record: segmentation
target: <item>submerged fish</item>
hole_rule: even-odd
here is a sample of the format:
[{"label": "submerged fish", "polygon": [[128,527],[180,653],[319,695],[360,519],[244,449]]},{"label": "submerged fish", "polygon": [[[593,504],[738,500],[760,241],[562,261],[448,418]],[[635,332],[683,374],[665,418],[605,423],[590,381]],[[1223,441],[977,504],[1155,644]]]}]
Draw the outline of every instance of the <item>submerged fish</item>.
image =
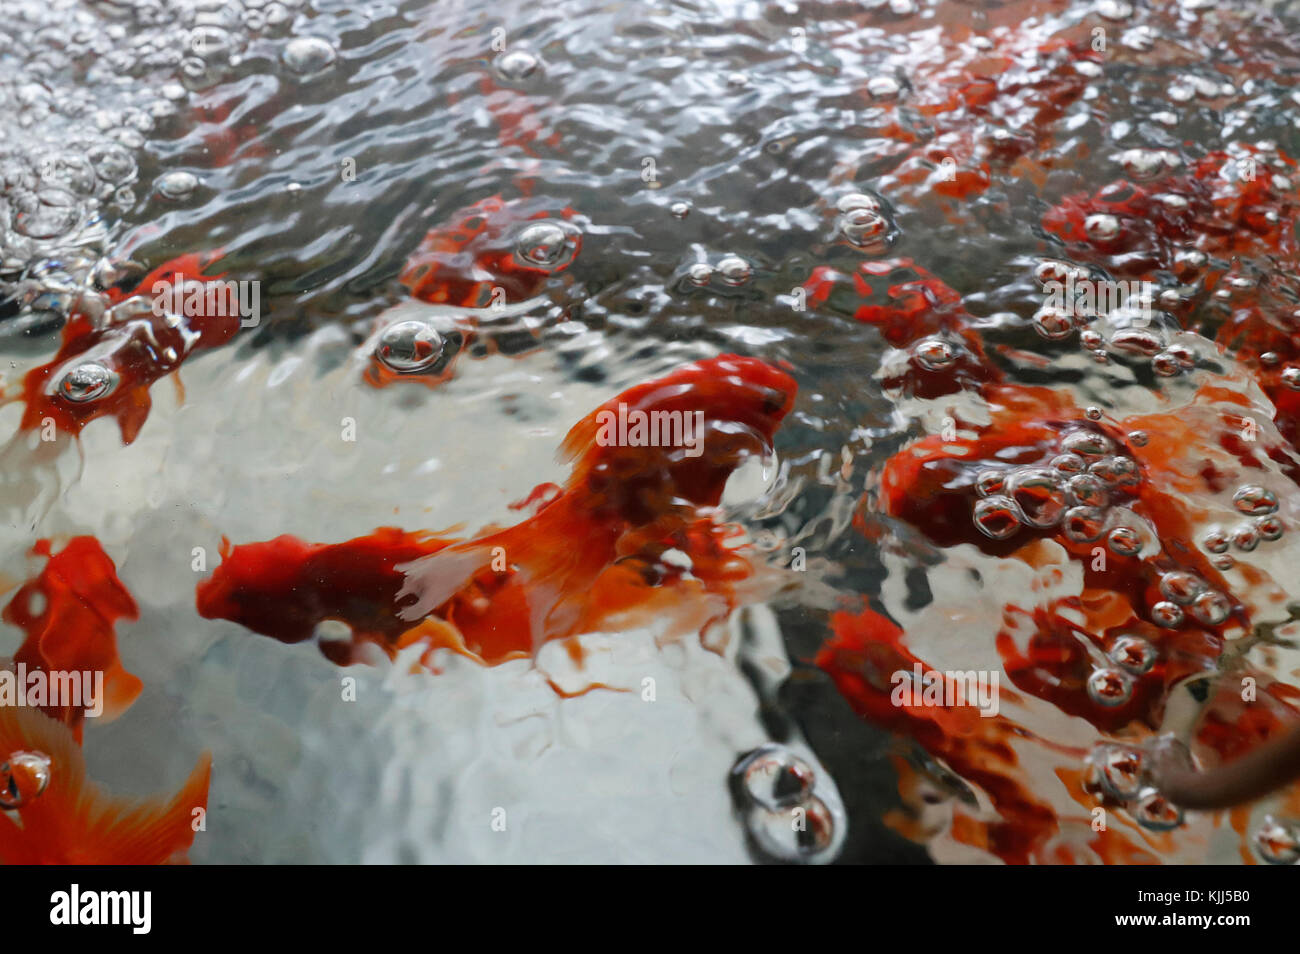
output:
[{"label": "submerged fish", "polygon": [[[74,537],[56,554],[47,539],[38,542],[32,552],[49,558],[38,576],[19,587],[0,618],[24,631],[26,638],[15,654],[13,664],[26,666],[26,672],[102,674],[104,698],[96,701],[108,719],[122,712],[133,702],[143,688],[140,679],[125,670],[118,655],[114,629],[118,619],[135,620],[138,616],[137,604],[117,576],[116,567],[93,536]],[[79,742],[89,701],[83,698],[81,706],[62,704],[45,706],[44,712],[66,724]]]},{"label": "submerged fish", "polygon": [[[59,351],[51,361],[29,371],[22,382],[26,408],[20,425],[27,430],[40,430],[48,426],[75,436],[90,422],[102,416],[116,417],[124,444],[133,443],[151,408],[150,386],[179,368],[194,352],[228,343],[241,326],[240,308],[219,276],[204,278],[204,269],[211,265],[216,254],[186,254],[168,262],[142,278],[130,291],[112,288],[104,294],[110,306],[99,319],[74,311],[64,328]],[[183,315],[163,307],[184,282]]]},{"label": "submerged fish", "polygon": [[[546,641],[634,623],[660,611],[684,627],[702,630],[734,609],[742,583],[756,578],[756,567],[730,544],[740,531],[713,520],[729,475],[748,458],[770,452],[774,432],[793,405],[797,384],[787,373],[756,359],[727,355],[693,364],[623,392],[572,427],[560,450],[574,468],[563,488],[543,487],[533,493],[538,512],[518,525],[463,541],[387,528],[339,545],[309,545],[288,537],[223,549],[223,563],[197,589],[197,607],[202,617],[227,619],[286,642],[304,641],[327,618],[348,625],[351,638],[321,644],[324,652],[338,663],[352,662],[361,643],[376,643],[389,653],[413,643],[450,647],[490,664],[535,653]],[[677,428],[656,446],[643,428]]]},{"label": "submerged fish", "polygon": [[0,822],[0,864],[157,864],[183,862],[206,810],[211,766],[211,756],[204,754],[180,791],[169,799],[134,800],[107,795],[89,781],[82,754],[70,730],[37,710],[0,706]]}]

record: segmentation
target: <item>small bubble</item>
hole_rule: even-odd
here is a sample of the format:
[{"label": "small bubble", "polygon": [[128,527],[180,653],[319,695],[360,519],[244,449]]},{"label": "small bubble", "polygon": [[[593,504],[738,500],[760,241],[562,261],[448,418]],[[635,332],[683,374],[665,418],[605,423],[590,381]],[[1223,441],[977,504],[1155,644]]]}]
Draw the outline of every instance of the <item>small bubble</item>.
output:
[{"label": "small bubble", "polygon": [[1080,543],[1088,543],[1096,541],[1103,535],[1105,527],[1105,512],[1097,507],[1077,506],[1066,510],[1062,520],[1062,529],[1066,537],[1072,541]]},{"label": "small bubble", "polygon": [[1059,523],[1066,508],[1067,499],[1058,474],[1048,469],[1040,468],[1031,468],[1014,471],[1006,483],[1006,496],[1014,501],[1023,521],[1032,527],[1049,528]]},{"label": "small bubble", "polygon": [[87,403],[106,396],[116,388],[119,376],[99,362],[87,362],[71,368],[59,382],[58,391],[63,398],[74,403]]},{"label": "small bubble", "polygon": [[1069,336],[1074,329],[1074,321],[1067,310],[1049,305],[1041,308],[1034,314],[1031,320],[1032,326],[1039,335],[1049,340],[1060,340]]},{"label": "small bubble", "polygon": [[1067,453],[1055,456],[1050,463],[1053,468],[1064,474],[1080,474],[1086,470],[1087,464],[1083,457],[1073,453]]},{"label": "small bubble", "polygon": [[516,48],[500,53],[493,62],[493,68],[500,77],[510,82],[521,82],[533,76],[541,67],[541,62],[537,55],[528,49]]},{"label": "small bubble", "polygon": [[1077,504],[1088,507],[1097,508],[1103,507],[1107,504],[1109,497],[1105,484],[1095,474],[1080,474],[1069,479],[1066,485],[1066,489]]},{"label": "small bubble", "polygon": [[897,97],[901,90],[901,86],[895,78],[888,76],[876,76],[867,81],[867,90],[873,99],[892,99]]},{"label": "small bubble", "polygon": [[1171,377],[1176,376],[1182,372],[1183,368],[1176,356],[1166,350],[1158,353],[1152,358],[1151,365],[1156,374],[1165,377]]},{"label": "small bubble", "polygon": [[1232,542],[1234,547],[1241,552],[1253,552],[1258,546],[1260,541],[1258,532],[1253,525],[1243,523],[1234,528],[1232,535]]},{"label": "small bubble", "polygon": [[407,373],[425,369],[433,365],[441,357],[444,347],[443,337],[428,323],[417,320],[403,320],[388,326],[381,332],[375,351],[376,356],[385,366],[399,373]]},{"label": "small bubble", "polygon": [[1126,634],[1117,637],[1108,654],[1109,658],[1121,668],[1135,675],[1140,675],[1147,672],[1153,667],[1157,657],[1156,649],[1150,642],[1136,635]]},{"label": "small bubble", "polygon": [[1300,366],[1293,365],[1287,367],[1282,371],[1280,376],[1282,383],[1292,390],[1300,390]]},{"label": "small bubble", "polygon": [[156,189],[160,194],[169,199],[177,200],[186,198],[197,188],[199,181],[195,175],[189,172],[181,170],[176,170],[165,174],[156,181]]},{"label": "small bubble", "polygon": [[1257,519],[1254,525],[1257,532],[1262,540],[1273,541],[1280,539],[1284,533],[1285,527],[1281,519],[1275,515],[1267,515]]},{"label": "small bubble", "polygon": [[693,263],[687,270],[687,278],[693,284],[699,286],[706,286],[712,281],[713,275],[713,268],[706,263]]},{"label": "small bubble", "polygon": [[1142,539],[1140,534],[1131,527],[1121,526],[1111,530],[1107,538],[1108,548],[1116,554],[1123,556],[1133,556],[1139,553],[1142,547]]},{"label": "small bubble", "polygon": [[1191,606],[1190,611],[1193,618],[1204,625],[1211,626],[1217,626],[1226,621],[1231,613],[1232,605],[1230,600],[1222,593],[1212,590],[1208,590],[1198,595]]},{"label": "small bubble", "polygon": [[1300,860],[1300,829],[1294,824],[1285,824],[1271,815],[1267,815],[1253,834],[1251,839],[1258,854],[1268,863],[1278,865],[1291,865]]},{"label": "small bubble", "polygon": [[995,540],[1005,540],[1012,536],[1021,528],[1022,518],[1017,505],[1011,498],[1001,495],[993,495],[981,499],[975,504],[973,515],[976,526],[987,536]]},{"label": "small bubble", "polygon": [[1160,831],[1171,830],[1180,826],[1183,820],[1183,811],[1154,789],[1148,789],[1139,794],[1139,799],[1133,810],[1133,817],[1141,825],[1149,830]]},{"label": "small bubble", "polygon": [[1087,681],[1088,696],[1099,705],[1109,708],[1125,705],[1131,698],[1133,685],[1131,677],[1120,669],[1100,668],[1092,672]]},{"label": "small bubble", "polygon": [[1071,454],[1075,454],[1085,458],[1099,458],[1111,453],[1114,445],[1107,436],[1091,430],[1083,429],[1073,431],[1065,435],[1061,442],[1062,451]]},{"label": "small bubble", "polygon": [[550,220],[535,222],[524,228],[516,238],[514,257],[519,264],[532,268],[550,272],[560,271],[571,263],[578,251],[577,230],[565,223]]},{"label": "small bubble", "polygon": [[804,802],[812,793],[815,782],[815,773],[808,763],[783,746],[769,744],[742,763],[742,781],[745,792],[753,802],[765,808],[774,810],[793,806]]},{"label": "small bubble", "polygon": [[888,237],[889,224],[886,218],[878,211],[866,208],[857,208],[845,212],[841,218],[840,229],[849,242],[859,248],[869,249],[881,246]]},{"label": "small bubble", "polygon": [[1115,238],[1120,234],[1121,226],[1119,219],[1113,215],[1105,213],[1091,214],[1085,219],[1084,226],[1085,231],[1090,238],[1097,241],[1107,241]]},{"label": "small bubble", "polygon": [[1231,539],[1228,533],[1221,527],[1213,526],[1206,531],[1202,538],[1202,544],[1209,553],[1220,554],[1224,553],[1230,548]]},{"label": "small bubble", "polygon": [[946,340],[936,337],[929,337],[921,340],[912,347],[911,352],[921,366],[927,371],[940,371],[951,367],[956,363],[957,353],[953,346]]},{"label": "small bubble", "polygon": [[836,207],[840,212],[848,212],[854,210],[863,209],[877,211],[881,208],[880,202],[872,196],[861,193],[849,193],[837,200]]},{"label": "small bubble", "polygon": [[691,208],[689,204],[685,202],[675,202],[670,207],[670,214],[675,218],[680,219],[684,219],[689,215]]},{"label": "small bubble", "polygon": [[740,286],[749,281],[752,275],[752,269],[748,262],[736,255],[729,255],[720,260],[717,264],[717,271],[725,283],[732,286]]},{"label": "small bubble", "polygon": [[1142,754],[1139,750],[1119,745],[1104,745],[1097,758],[1100,768],[1100,781],[1103,788],[1113,797],[1125,801],[1135,797],[1141,789],[1143,771]]},{"label": "small bubble", "polygon": [[984,497],[1001,493],[1004,485],[1004,475],[1003,471],[990,470],[979,473],[975,480],[975,487],[977,495]]},{"label": "small bubble", "polygon": [[[747,818],[747,826],[757,845],[768,855],[779,860],[792,861],[804,860],[825,851],[834,843],[835,835],[833,815],[821,799],[813,796],[801,805],[773,810],[754,805]],[[798,813],[802,813],[802,824],[797,823]]]},{"label": "small bubble", "polygon": [[18,751],[11,754],[4,762],[0,762],[0,809],[17,810],[42,794],[48,786],[51,775],[51,759],[41,752]]},{"label": "small bubble", "polygon": [[1128,440],[1134,447],[1144,447],[1148,445],[1149,441],[1149,436],[1146,431],[1136,430],[1128,433]]},{"label": "small bubble", "polygon": [[1168,599],[1179,605],[1186,605],[1190,603],[1206,590],[1206,584],[1193,573],[1177,570],[1162,574],[1158,584],[1160,592]]},{"label": "small bubble", "polygon": [[1233,496],[1233,505],[1242,513],[1251,516],[1260,516],[1274,513],[1278,508],[1278,498],[1272,491],[1257,485],[1246,485],[1239,489]]},{"label": "small bubble", "polygon": [[1185,621],[1185,614],[1181,607],[1170,601],[1158,601],[1151,607],[1150,614],[1152,622],[1159,626],[1172,629],[1181,627]]},{"label": "small bubble", "polygon": [[336,51],[328,41],[318,37],[295,37],[285,47],[282,53],[282,61],[292,71],[300,75],[307,75],[317,73],[331,66],[336,58]]}]

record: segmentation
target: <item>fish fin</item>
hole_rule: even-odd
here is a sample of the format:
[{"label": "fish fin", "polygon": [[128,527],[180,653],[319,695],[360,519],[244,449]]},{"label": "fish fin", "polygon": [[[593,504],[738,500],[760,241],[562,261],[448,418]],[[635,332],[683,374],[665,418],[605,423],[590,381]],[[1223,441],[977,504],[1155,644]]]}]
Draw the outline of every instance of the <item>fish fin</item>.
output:
[{"label": "fish fin", "polygon": [[138,802],[107,798],[92,787],[86,794],[92,800],[87,819],[87,841],[98,863],[121,864],[163,864],[181,861],[195,838],[194,813],[198,809],[206,813],[211,773],[212,755],[205,751],[180,791],[167,802],[160,797]]}]

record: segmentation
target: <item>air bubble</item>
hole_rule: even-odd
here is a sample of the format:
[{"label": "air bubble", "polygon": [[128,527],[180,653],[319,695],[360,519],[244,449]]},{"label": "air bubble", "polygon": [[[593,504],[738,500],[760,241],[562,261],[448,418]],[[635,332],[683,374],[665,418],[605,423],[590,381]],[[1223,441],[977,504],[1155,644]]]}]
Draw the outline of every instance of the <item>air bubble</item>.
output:
[{"label": "air bubble", "polygon": [[514,257],[519,264],[535,269],[550,272],[560,271],[571,263],[578,251],[577,230],[565,223],[554,221],[541,221],[532,223],[523,229],[516,238]]},{"label": "air bubble", "polygon": [[51,775],[51,759],[41,752],[18,751],[10,755],[4,762],[0,762],[0,809],[16,811],[41,795],[47,788]]},{"label": "air bubble", "polygon": [[1226,621],[1231,613],[1232,605],[1227,596],[1217,591],[1210,590],[1200,594],[1191,605],[1190,610],[1192,617],[1204,625],[1217,626]]},{"label": "air bubble", "polygon": [[1278,508],[1278,497],[1271,491],[1257,485],[1248,485],[1239,489],[1233,496],[1233,504],[1241,513],[1251,516],[1260,516],[1274,513]]},{"label": "air bubble", "polygon": [[394,323],[382,330],[374,354],[385,366],[398,373],[408,373],[422,370],[434,365],[443,353],[444,345],[442,336],[427,322],[416,320],[405,320]]},{"label": "air bubble", "polygon": [[957,362],[957,352],[951,343],[941,338],[935,337],[929,337],[918,342],[911,348],[911,353],[925,370],[932,371],[941,371],[951,367]]},{"label": "air bubble", "polygon": [[1085,219],[1084,226],[1085,231],[1090,238],[1096,241],[1107,241],[1115,238],[1120,234],[1121,224],[1116,216],[1104,213],[1091,214]]},{"label": "air bubble", "polygon": [[1261,540],[1274,541],[1279,539],[1283,536],[1285,528],[1281,519],[1275,515],[1267,515],[1256,520],[1254,526]]},{"label": "air bubble", "polygon": [[1164,628],[1175,629],[1181,627],[1185,621],[1185,614],[1181,607],[1170,601],[1159,601],[1152,606],[1150,612],[1151,621]]},{"label": "air bubble", "polygon": [[815,782],[815,774],[811,766],[784,746],[771,745],[759,750],[744,765],[741,777],[744,790],[754,803],[767,809],[774,810],[791,807],[805,801],[812,793]]},{"label": "air bubble", "polygon": [[300,75],[307,75],[321,72],[333,64],[337,55],[333,46],[327,41],[318,37],[295,37],[285,47],[282,54],[283,63],[292,71]]},{"label": "air bubble", "polygon": [[1090,698],[1099,705],[1110,708],[1124,705],[1131,699],[1133,684],[1131,677],[1120,669],[1100,668],[1092,672],[1087,681],[1087,691]]},{"label": "air bubble", "polygon": [[1153,667],[1157,657],[1157,652],[1154,646],[1147,640],[1133,634],[1124,634],[1117,638],[1109,651],[1108,656],[1115,664],[1131,674],[1138,675],[1146,674]]},{"label": "air bubble", "polygon": [[87,403],[105,397],[115,389],[118,383],[118,375],[99,362],[87,362],[75,366],[64,374],[58,385],[58,393],[65,399],[74,403]]},{"label": "air bubble", "polygon": [[1206,584],[1194,574],[1189,572],[1176,570],[1168,572],[1161,576],[1158,586],[1161,593],[1168,599],[1180,605],[1187,605],[1206,590]]},{"label": "air bubble", "polygon": [[1183,811],[1154,789],[1147,789],[1139,795],[1139,799],[1132,812],[1134,819],[1145,828],[1156,831],[1166,831],[1179,827],[1183,820]]},{"label": "air bubble", "polygon": [[1139,553],[1142,547],[1142,539],[1140,534],[1131,527],[1121,526],[1111,530],[1107,538],[1108,547],[1112,552],[1122,556],[1133,556]]},{"label": "air bubble", "polygon": [[1011,498],[1001,495],[994,495],[980,499],[975,505],[973,515],[976,526],[987,536],[995,540],[1004,540],[1012,536],[1021,528],[1022,518],[1017,505]]},{"label": "air bubble", "polygon": [[189,172],[181,170],[176,170],[165,174],[158,179],[156,185],[157,190],[160,194],[169,199],[178,200],[186,198],[197,188],[199,181],[195,175]]},{"label": "air bubble", "polygon": [[1006,495],[1015,502],[1025,523],[1038,528],[1051,528],[1059,523],[1066,508],[1067,500],[1058,475],[1052,471],[1044,468],[1032,468],[1015,471],[1006,482]]},{"label": "air bubble", "polygon": [[1271,864],[1280,865],[1291,865],[1300,860],[1300,827],[1282,822],[1271,815],[1267,815],[1251,837],[1256,851],[1262,859]]},{"label": "air bubble", "polygon": [[1090,543],[1100,539],[1105,529],[1105,511],[1094,507],[1078,506],[1065,511],[1062,521],[1062,529],[1065,536],[1073,542]]},{"label": "air bubble", "polygon": [[1062,450],[1067,453],[1078,455],[1085,458],[1100,458],[1112,452],[1114,446],[1112,441],[1104,435],[1091,430],[1077,430],[1066,434],[1061,443]]}]

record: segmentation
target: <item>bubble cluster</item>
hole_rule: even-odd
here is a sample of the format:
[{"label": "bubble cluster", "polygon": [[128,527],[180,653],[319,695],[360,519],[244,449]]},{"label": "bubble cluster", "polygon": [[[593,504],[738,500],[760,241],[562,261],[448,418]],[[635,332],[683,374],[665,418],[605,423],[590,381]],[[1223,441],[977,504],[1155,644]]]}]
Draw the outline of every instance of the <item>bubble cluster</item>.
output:
[{"label": "bubble cluster", "polygon": [[830,779],[817,773],[810,763],[783,744],[769,743],[741,758],[732,770],[732,789],[753,846],[764,855],[774,860],[797,863],[823,863],[834,859],[845,836],[846,822],[839,795]]}]

